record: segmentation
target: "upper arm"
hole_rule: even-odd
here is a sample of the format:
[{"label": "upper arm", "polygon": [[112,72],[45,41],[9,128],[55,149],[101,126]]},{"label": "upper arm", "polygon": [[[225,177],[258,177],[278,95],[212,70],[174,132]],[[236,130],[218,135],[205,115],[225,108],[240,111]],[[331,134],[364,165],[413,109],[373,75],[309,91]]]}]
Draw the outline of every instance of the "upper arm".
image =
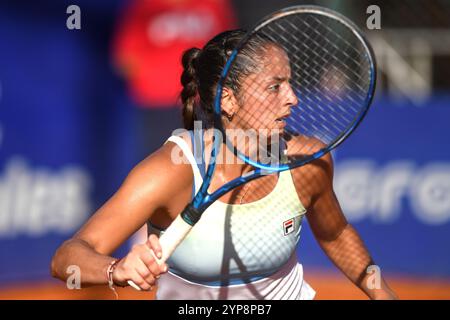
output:
[{"label": "upper arm", "polygon": [[310,210],[307,215],[307,219],[314,234],[318,241],[330,241],[336,239],[344,229],[348,223],[342,211],[334,191],[333,188],[333,164],[331,154],[329,153],[312,163],[314,173],[313,178],[315,181],[315,187],[311,196]]},{"label": "upper arm", "polygon": [[[334,169],[331,154],[327,153],[319,159],[315,160],[310,163],[291,171],[293,176],[297,192],[303,203],[307,203],[307,218],[311,228],[317,240],[329,241],[337,238],[344,229],[347,224],[346,219],[341,209],[333,189],[333,173]],[[293,150],[309,150],[312,154],[324,147],[323,143],[316,139],[299,137],[290,141],[287,147]]]},{"label": "upper arm", "polygon": [[156,210],[166,208],[172,200],[174,196],[189,187],[192,183],[192,173],[187,164],[174,164],[171,160],[172,150],[178,147],[172,143],[167,143],[157,151],[133,168],[117,192],[105,203],[95,213],[74,237],[85,241],[101,254],[110,254],[136,231],[143,226]]}]

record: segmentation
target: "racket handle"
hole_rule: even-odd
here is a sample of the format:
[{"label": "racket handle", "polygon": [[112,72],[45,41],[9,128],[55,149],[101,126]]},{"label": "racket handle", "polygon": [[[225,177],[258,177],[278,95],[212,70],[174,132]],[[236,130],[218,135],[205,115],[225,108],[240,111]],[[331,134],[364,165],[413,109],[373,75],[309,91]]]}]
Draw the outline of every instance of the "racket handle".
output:
[{"label": "racket handle", "polygon": [[[160,243],[162,251],[162,255],[159,260],[151,249],[152,254],[157,263],[160,265],[166,262],[178,246],[184,239],[191,230],[193,226],[184,221],[180,213],[171,224],[159,238]],[[128,280],[128,284],[135,289],[141,291],[140,287],[135,284],[132,280]]]}]

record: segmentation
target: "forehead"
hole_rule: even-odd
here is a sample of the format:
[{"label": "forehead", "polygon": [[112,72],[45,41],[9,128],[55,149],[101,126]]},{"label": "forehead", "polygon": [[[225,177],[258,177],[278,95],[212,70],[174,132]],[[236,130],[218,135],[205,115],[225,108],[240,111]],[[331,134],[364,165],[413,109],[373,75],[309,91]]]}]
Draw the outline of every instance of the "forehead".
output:
[{"label": "forehead", "polygon": [[289,64],[289,59],[284,49],[276,45],[273,44],[266,46],[263,48],[261,48],[262,52],[262,58],[264,62],[265,63],[274,64]]},{"label": "forehead", "polygon": [[250,87],[254,89],[259,88],[263,88],[271,83],[278,82],[281,80],[289,80],[291,77],[291,71],[289,58],[284,49],[276,45],[271,44],[259,49],[257,56],[253,56],[252,58],[256,65],[256,68],[249,74],[244,76],[240,79],[242,82],[242,89],[243,87],[245,92]]},{"label": "forehead", "polygon": [[261,56],[261,64],[260,75],[274,76],[283,77],[290,77],[290,72],[291,72],[289,59],[288,56],[284,50],[278,46],[274,45],[270,45],[262,49],[263,53]]}]

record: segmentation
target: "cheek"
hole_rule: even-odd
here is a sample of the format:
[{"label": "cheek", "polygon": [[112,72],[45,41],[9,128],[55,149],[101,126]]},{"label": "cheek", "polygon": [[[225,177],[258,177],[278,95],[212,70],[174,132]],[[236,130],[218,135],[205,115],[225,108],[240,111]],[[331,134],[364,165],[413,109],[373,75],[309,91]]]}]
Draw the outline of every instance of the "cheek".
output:
[{"label": "cheek", "polygon": [[245,122],[251,127],[266,127],[276,119],[277,115],[278,101],[274,95],[262,95],[254,96],[252,100],[248,101],[242,111],[242,117]]},{"label": "cheek", "polygon": [[269,93],[264,91],[256,91],[246,96],[244,107],[246,111],[254,113],[255,115],[260,114],[266,113],[266,111],[272,109],[271,107],[276,101],[275,95]]}]

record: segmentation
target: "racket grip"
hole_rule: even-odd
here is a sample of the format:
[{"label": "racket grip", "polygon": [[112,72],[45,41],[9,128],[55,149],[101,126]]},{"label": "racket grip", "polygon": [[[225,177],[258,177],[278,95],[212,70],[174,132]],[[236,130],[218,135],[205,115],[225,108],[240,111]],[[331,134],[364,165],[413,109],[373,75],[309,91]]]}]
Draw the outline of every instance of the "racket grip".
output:
[{"label": "racket grip", "polygon": [[[184,221],[182,217],[183,214],[179,214],[175,219],[159,238],[160,243],[162,251],[162,255],[159,260],[151,249],[152,254],[157,263],[161,265],[161,264],[165,263],[179,245],[191,230],[193,226]],[[140,287],[135,284],[132,280],[128,280],[128,284],[135,289],[141,291]],[[182,212],[189,210],[189,206]]]}]

